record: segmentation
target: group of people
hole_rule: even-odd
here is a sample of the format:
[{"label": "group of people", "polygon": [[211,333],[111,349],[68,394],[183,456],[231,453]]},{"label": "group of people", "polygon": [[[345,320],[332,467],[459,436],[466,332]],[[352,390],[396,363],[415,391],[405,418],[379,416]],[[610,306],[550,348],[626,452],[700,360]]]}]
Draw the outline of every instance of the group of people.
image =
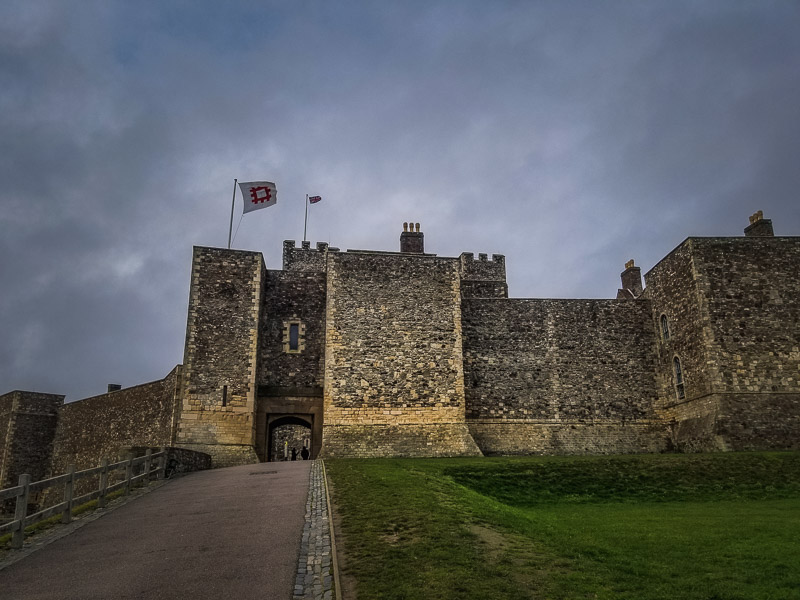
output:
[{"label": "group of people", "polygon": [[[300,452],[301,458],[306,461],[310,455],[308,448],[304,446]],[[296,448],[292,446],[291,453],[291,460],[293,461],[297,460],[298,453]]]}]

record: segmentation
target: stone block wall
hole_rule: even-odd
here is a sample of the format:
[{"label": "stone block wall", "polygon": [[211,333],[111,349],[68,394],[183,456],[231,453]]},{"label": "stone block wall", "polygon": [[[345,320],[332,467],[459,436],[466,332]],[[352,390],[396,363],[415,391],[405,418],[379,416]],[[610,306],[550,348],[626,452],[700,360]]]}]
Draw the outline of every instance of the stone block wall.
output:
[{"label": "stone block wall", "polygon": [[[704,276],[697,268],[694,253],[695,237],[686,240],[645,275],[646,286],[645,295],[652,303],[652,329],[656,335],[657,377],[659,394],[657,406],[664,409],[713,393],[713,383],[717,377],[717,365],[710,353],[713,336],[708,308],[701,290]],[[673,363],[676,356],[680,359],[684,379],[685,399],[678,398]],[[665,340],[661,327],[661,315],[667,318],[669,337]]]},{"label": "stone block wall", "polygon": [[[660,314],[668,314],[671,338],[665,340],[659,328],[657,345],[661,397],[657,407],[663,418],[670,423],[675,447],[685,451],[749,449],[783,449],[796,447],[800,434],[800,405],[796,402],[800,392],[800,299],[796,292],[796,283],[800,278],[800,238],[774,237],[747,237],[743,238],[689,238],[648,273],[645,294],[652,301],[654,329],[660,327]],[[675,397],[673,356],[681,357],[687,397],[682,400]]]},{"label": "stone block wall", "polygon": [[466,419],[475,439],[483,453],[572,453],[654,451],[665,444],[665,428],[652,428],[657,419],[653,411],[656,389],[650,305],[647,301],[570,300],[468,299],[462,302]]},{"label": "stone block wall", "polygon": [[468,426],[476,443],[485,455],[505,455],[604,454],[659,453],[670,449],[668,430],[664,424],[656,422],[632,422],[624,424],[605,422],[544,423],[491,421],[486,420],[470,421]]},{"label": "stone block wall", "polygon": [[479,254],[478,259],[475,259],[474,254],[466,252],[460,255],[459,262],[461,276],[463,280],[492,281],[506,281],[505,256],[498,254],[493,254],[490,261],[487,254],[483,253]]},{"label": "stone block wall", "polygon": [[693,240],[694,256],[698,271],[702,273],[702,290],[711,325],[713,359],[717,367],[713,383],[714,391],[720,393],[800,393],[800,295],[797,290],[800,279],[800,238],[776,237],[750,237],[746,238],[718,238]]},{"label": "stone block wall", "polygon": [[72,463],[79,470],[97,466],[103,458],[123,460],[133,448],[157,448],[171,445],[180,394],[181,366],[176,366],[164,379],[119,390],[66,404],[60,409],[50,470],[53,475],[64,473]]},{"label": "stone block wall", "polygon": [[490,262],[486,254],[479,254],[477,261],[472,253],[462,253],[460,257],[461,289],[462,298],[508,298],[508,286],[506,281],[505,260],[504,255],[493,254]]},{"label": "stone block wall", "polygon": [[719,416],[716,423],[716,434],[725,441],[725,449],[735,451],[758,450],[800,450],[800,393],[767,394],[726,394],[721,396]]},{"label": "stone block wall", "polygon": [[[430,441],[438,446],[458,440],[471,440],[464,424],[464,401],[460,301],[460,275],[457,260],[416,255],[349,251],[328,256],[323,447],[323,455],[332,456],[350,453],[361,444],[366,428],[372,426],[369,445],[384,448],[387,455],[402,455],[409,438],[403,438],[401,424],[410,435],[411,426],[440,424],[450,426],[452,433]],[[452,453],[475,454],[478,449],[472,443],[447,449]],[[419,429],[422,436],[430,430]]]},{"label": "stone block wall", "polygon": [[324,272],[326,268],[327,252],[338,252],[339,248],[330,248],[327,242],[317,242],[315,248],[311,248],[311,243],[306,241],[301,243],[301,247],[297,248],[295,240],[287,240],[283,242],[283,262],[282,267],[284,271]]},{"label": "stone block wall", "polygon": [[253,446],[255,442],[255,423],[260,319],[264,295],[265,267],[261,253],[213,248],[194,247],[184,365],[183,400],[176,445],[211,454],[216,466],[258,461]]},{"label": "stone block wall", "polygon": [[[260,361],[258,381],[261,386],[286,389],[285,395],[292,395],[292,390],[299,388],[321,388],[323,384],[326,286],[325,273],[304,271],[284,271],[268,270],[265,283],[264,306],[261,317],[261,331],[259,343]],[[300,352],[292,353],[284,351],[284,332],[288,322],[298,322],[304,327],[301,338],[302,348]]]},{"label": "stone block wall", "polygon": [[44,479],[47,475],[58,418],[58,411],[63,403],[64,396],[22,391],[14,391],[0,396],[0,489],[16,485],[20,474],[26,473],[31,475],[32,481]]}]

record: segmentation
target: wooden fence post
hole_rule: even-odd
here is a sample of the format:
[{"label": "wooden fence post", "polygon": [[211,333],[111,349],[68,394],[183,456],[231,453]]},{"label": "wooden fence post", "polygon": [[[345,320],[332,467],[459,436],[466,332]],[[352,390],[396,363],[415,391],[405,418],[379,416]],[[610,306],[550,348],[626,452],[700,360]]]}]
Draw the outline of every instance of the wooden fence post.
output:
[{"label": "wooden fence post", "polygon": [[70,464],[67,471],[68,478],[65,483],[64,500],[66,505],[62,513],[62,517],[61,522],[64,524],[70,523],[72,516],[72,508],[74,493],[75,472],[76,468],[74,464]]},{"label": "wooden fence post", "polygon": [[108,484],[108,458],[104,457],[101,461],[101,467],[99,487],[98,506],[100,508],[105,508],[107,501],[106,496]]},{"label": "wooden fence post", "polygon": [[159,462],[157,478],[160,479],[166,479],[167,454],[167,448],[162,446],[161,450],[162,454],[159,458]]},{"label": "wooden fence post", "polygon": [[127,462],[126,467],[126,478],[124,490],[124,495],[129,495],[131,490],[131,481],[133,469],[133,455],[131,454]]},{"label": "wooden fence post", "polygon": [[144,479],[145,485],[148,485],[150,481],[150,475],[152,459],[151,457],[152,453],[152,449],[148,448],[146,451],[144,467],[144,472],[146,475]]},{"label": "wooden fence post", "polygon": [[30,492],[29,487],[31,478],[29,474],[21,474],[18,481],[18,485],[24,488],[16,498],[15,515],[15,520],[17,523],[12,535],[11,547],[17,549],[22,548],[24,539],[25,521],[27,514],[28,501]]}]

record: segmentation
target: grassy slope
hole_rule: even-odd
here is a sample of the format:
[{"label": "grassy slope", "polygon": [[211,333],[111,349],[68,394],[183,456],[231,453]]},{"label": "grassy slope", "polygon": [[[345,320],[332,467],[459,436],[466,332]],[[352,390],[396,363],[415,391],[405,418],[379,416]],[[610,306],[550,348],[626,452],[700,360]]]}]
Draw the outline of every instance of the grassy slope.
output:
[{"label": "grassy slope", "polygon": [[327,463],[342,521],[348,571],[356,578],[360,598],[462,598],[544,598],[717,599],[800,598],[800,454],[788,453],[608,457],[337,461]]}]

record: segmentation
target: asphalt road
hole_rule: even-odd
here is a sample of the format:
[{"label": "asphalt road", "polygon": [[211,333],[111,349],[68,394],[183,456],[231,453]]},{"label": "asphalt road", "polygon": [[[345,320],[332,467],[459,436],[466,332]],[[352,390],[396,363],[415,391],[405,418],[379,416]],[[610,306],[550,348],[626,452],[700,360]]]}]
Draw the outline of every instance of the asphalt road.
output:
[{"label": "asphalt road", "polygon": [[311,461],[265,463],[194,473],[173,481],[115,510],[0,571],[0,600],[182,599],[288,600],[292,594],[304,519]]}]

